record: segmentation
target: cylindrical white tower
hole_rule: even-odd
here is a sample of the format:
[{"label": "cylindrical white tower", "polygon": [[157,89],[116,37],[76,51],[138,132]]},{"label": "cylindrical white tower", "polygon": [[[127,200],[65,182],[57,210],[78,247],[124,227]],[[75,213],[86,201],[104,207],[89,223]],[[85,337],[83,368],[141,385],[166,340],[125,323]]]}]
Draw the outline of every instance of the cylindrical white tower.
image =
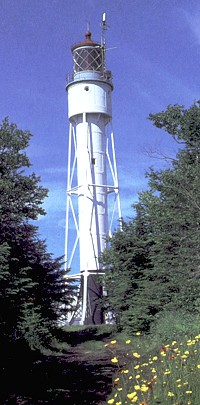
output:
[{"label": "cylindrical white tower", "polygon": [[[105,69],[105,45],[92,41],[90,32],[86,32],[86,37],[84,41],[73,46],[72,51],[74,64],[72,80],[67,83],[66,89],[68,93],[68,115],[70,123],[68,161],[68,173],[66,223],[66,266],[71,267],[73,257],[77,245],[79,245],[80,267],[79,276],[81,280],[81,318],[80,323],[103,323],[103,314],[99,300],[102,296],[102,289],[98,279],[102,271],[99,264],[99,258],[106,245],[106,241],[110,228],[108,217],[108,195],[113,192],[120,208],[113,135],[111,131],[111,157],[109,153],[108,138],[106,127],[111,121],[112,116],[111,95],[113,88],[110,72]],[[69,234],[70,226],[69,219],[71,209],[77,235],[69,256]],[[113,184],[108,184],[107,169],[109,165]],[[77,200],[74,207],[72,200],[73,196]]]}]

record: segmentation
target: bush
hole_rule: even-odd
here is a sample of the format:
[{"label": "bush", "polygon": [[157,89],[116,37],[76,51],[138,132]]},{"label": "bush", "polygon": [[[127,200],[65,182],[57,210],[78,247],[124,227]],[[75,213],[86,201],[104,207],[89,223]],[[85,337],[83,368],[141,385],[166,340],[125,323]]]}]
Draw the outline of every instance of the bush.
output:
[{"label": "bush", "polygon": [[193,315],[189,313],[182,311],[166,312],[160,313],[159,317],[151,326],[150,330],[150,334],[154,336],[154,341],[157,337],[158,341],[160,339],[164,343],[178,338],[187,337],[191,335],[199,334],[199,324],[200,316],[195,314]]}]

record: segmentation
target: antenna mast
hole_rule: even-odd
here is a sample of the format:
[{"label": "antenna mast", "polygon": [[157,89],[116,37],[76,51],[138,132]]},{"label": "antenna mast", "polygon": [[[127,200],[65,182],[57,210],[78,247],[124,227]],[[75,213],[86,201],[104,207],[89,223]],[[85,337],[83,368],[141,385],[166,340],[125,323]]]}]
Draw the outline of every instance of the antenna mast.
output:
[{"label": "antenna mast", "polygon": [[102,16],[102,21],[101,25],[102,29],[101,42],[102,47],[105,47],[106,45],[105,36],[105,32],[107,28],[106,23],[106,13],[104,12]]},{"label": "antenna mast", "polygon": [[106,32],[107,28],[106,21],[106,13],[104,12],[102,16],[101,29],[102,27],[101,36],[101,45],[102,49],[103,59],[104,71],[105,69],[105,63],[106,57],[105,59],[106,47]]},{"label": "antenna mast", "polygon": [[86,26],[88,33],[90,30],[90,21],[87,20],[86,22]]}]

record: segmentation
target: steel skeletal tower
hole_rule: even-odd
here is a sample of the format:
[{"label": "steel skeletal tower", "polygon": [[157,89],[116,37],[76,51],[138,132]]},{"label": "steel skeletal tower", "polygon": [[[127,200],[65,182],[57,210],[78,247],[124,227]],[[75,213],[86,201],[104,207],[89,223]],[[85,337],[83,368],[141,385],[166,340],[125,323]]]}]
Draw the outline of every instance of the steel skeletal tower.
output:
[{"label": "steel skeletal tower", "polygon": [[[79,321],[76,321],[78,313],[75,309],[70,322],[78,322],[82,324],[100,323],[104,322],[103,315],[99,302],[103,292],[99,282],[99,276],[104,272],[99,263],[99,257],[106,246],[106,237],[111,234],[114,216],[121,217],[116,161],[115,157],[114,138],[111,124],[112,116],[111,94],[113,89],[110,71],[106,70],[105,63],[105,45],[104,34],[106,26],[104,13],[102,23],[102,34],[101,43],[95,42],[91,39],[91,33],[87,31],[83,42],[78,43],[71,48],[74,62],[72,80],[68,79],[66,88],[68,95],[68,116],[70,124],[69,133],[68,164],[67,198],[66,211],[66,241],[65,245],[66,267],[73,269],[72,265],[76,251],[79,246],[80,266],[80,272],[69,277],[80,281],[80,294],[77,298],[77,305],[79,304]],[[72,231],[72,220],[74,229]]]}]

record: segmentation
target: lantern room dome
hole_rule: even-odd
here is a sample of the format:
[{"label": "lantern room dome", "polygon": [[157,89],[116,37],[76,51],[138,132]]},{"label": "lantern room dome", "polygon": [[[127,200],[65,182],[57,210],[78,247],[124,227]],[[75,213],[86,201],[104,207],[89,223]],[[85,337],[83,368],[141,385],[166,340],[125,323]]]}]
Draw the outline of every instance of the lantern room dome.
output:
[{"label": "lantern room dome", "polygon": [[97,72],[103,72],[104,68],[104,54],[102,46],[100,43],[92,41],[91,36],[91,32],[87,31],[85,35],[85,40],[71,47],[72,51],[74,63],[74,74],[84,71]]},{"label": "lantern room dome", "polygon": [[85,46],[100,46],[100,44],[96,42],[95,42],[91,39],[92,35],[93,34],[89,31],[86,31],[85,36],[85,40],[79,43],[73,45],[71,49],[72,51],[72,52],[77,48]]}]

